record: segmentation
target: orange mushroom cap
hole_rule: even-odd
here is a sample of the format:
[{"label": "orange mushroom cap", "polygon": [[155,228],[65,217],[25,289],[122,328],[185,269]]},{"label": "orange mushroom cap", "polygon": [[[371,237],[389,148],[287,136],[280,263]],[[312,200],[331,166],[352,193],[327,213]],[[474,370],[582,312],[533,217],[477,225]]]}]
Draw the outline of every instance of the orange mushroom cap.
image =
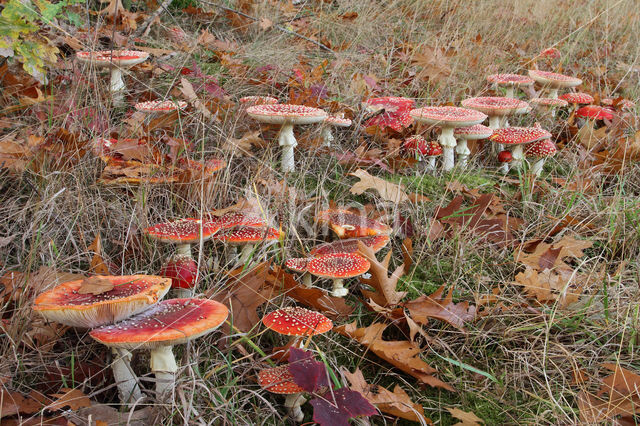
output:
[{"label": "orange mushroom cap", "polygon": [[145,233],[151,238],[164,242],[183,244],[198,242],[200,239],[200,232],[202,229],[202,238],[206,240],[215,234],[220,228],[218,224],[206,221],[203,223],[200,219],[186,218],[154,225],[145,229]]},{"label": "orange mushroom cap", "polygon": [[333,322],[321,313],[300,307],[285,307],[269,313],[262,320],[263,324],[270,329],[284,335],[297,336],[305,336],[322,334],[327,332],[333,328]]},{"label": "orange mushroom cap", "polygon": [[370,219],[365,216],[353,213],[347,210],[339,209],[331,209],[320,212],[315,219],[320,223],[327,223],[339,238],[345,238],[362,237],[382,234],[387,235],[391,233],[391,228],[384,224],[375,220]]},{"label": "orange mushroom cap", "polygon": [[273,393],[286,395],[300,393],[305,391],[293,381],[293,377],[289,370],[288,365],[278,366],[280,367],[267,368],[258,372],[258,381],[261,387],[266,390]]}]

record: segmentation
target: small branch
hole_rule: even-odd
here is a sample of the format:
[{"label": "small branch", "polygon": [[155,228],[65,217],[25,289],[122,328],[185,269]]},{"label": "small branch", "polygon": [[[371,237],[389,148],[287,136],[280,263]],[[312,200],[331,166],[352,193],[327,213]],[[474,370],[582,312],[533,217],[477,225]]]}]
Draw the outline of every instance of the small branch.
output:
[{"label": "small branch", "polygon": [[134,38],[140,37],[151,25],[155,19],[163,13],[169,6],[173,0],[164,0],[160,6],[155,10],[153,14],[148,17],[143,23],[142,25],[138,27],[131,37]]},{"label": "small branch", "polygon": [[[289,34],[307,41],[315,45],[324,50],[336,55],[336,52],[327,46],[317,41],[295,32],[276,24],[274,27],[280,31]],[[257,18],[240,11],[221,5],[204,0],[201,0],[201,3],[207,4],[214,7],[236,14],[256,22],[261,21]]]}]

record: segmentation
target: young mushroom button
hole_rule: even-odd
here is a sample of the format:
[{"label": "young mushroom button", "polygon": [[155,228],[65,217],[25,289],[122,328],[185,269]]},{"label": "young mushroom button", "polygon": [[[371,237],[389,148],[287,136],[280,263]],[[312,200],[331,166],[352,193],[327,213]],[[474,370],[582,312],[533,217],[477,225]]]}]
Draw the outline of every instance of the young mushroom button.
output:
[{"label": "young mushroom button", "polygon": [[258,382],[262,388],[272,393],[286,395],[286,399],[284,405],[287,408],[289,417],[298,423],[303,421],[304,415],[299,407],[307,401],[302,395],[304,389],[294,383],[293,377],[289,370],[288,365],[263,369],[258,374]]},{"label": "young mushroom button", "polygon": [[247,114],[254,119],[260,122],[281,125],[279,140],[279,144],[282,148],[282,157],[281,164],[283,172],[295,171],[294,154],[294,148],[297,144],[293,131],[293,125],[311,124],[322,122],[327,116],[326,112],[320,109],[300,105],[282,104],[276,104],[270,105],[253,105],[247,109]]},{"label": "young mushroom button", "polygon": [[527,156],[538,158],[538,160],[531,168],[530,172],[536,176],[540,176],[545,162],[546,158],[551,157],[555,155],[557,151],[555,144],[549,139],[545,139],[540,141],[534,142],[526,146],[524,153]]},{"label": "young mushroom button", "polygon": [[453,133],[455,128],[460,127],[466,127],[481,123],[487,118],[487,115],[479,111],[463,108],[448,106],[443,106],[439,107],[426,107],[412,110],[410,114],[416,122],[440,126],[441,128],[441,133],[438,140],[443,149],[444,162],[443,166],[443,170],[448,171],[452,169],[454,165],[454,149],[457,144]]},{"label": "young mushroom button", "polygon": [[348,291],[343,284],[344,279],[358,276],[363,274],[370,268],[370,264],[368,260],[356,253],[337,253],[320,256],[312,259],[307,265],[307,271],[312,274],[322,278],[333,279],[333,288],[330,294],[335,297],[343,297],[347,295]]},{"label": "young mushroom button", "polygon": [[217,329],[226,319],[228,315],[228,309],[223,305],[213,300],[185,298],[187,299],[170,299],[162,301],[143,312],[119,323],[94,329],[90,333],[91,337],[101,343],[111,347],[129,350],[140,349],[148,349],[151,353],[151,369],[156,377],[156,391],[159,396],[171,393],[174,387],[175,375],[177,365],[172,351],[172,347],[210,333]]},{"label": "young mushroom button", "polygon": [[510,127],[506,128],[495,130],[489,140],[505,145],[514,145],[512,152],[514,166],[518,167],[523,158],[523,150],[522,145],[542,140],[551,138],[551,134],[547,131],[539,127]]},{"label": "young mushroom button", "polygon": [[322,314],[311,310],[299,307],[286,307],[271,312],[262,319],[263,324],[268,328],[280,334],[291,336],[312,336],[326,333],[333,328],[333,324],[331,320]]}]

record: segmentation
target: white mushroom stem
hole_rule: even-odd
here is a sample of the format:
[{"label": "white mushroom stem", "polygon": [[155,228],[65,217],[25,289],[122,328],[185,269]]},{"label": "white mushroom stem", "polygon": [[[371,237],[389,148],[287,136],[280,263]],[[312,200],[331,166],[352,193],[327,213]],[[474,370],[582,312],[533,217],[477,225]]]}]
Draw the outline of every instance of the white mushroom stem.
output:
[{"label": "white mushroom stem", "polygon": [[557,87],[555,88],[549,88],[548,91],[548,97],[552,99],[557,99],[558,97],[558,89]]},{"label": "white mushroom stem", "polygon": [[458,141],[455,152],[458,154],[458,162],[461,167],[466,167],[468,160],[468,158],[471,152],[468,147],[466,138],[460,138]]},{"label": "white mushroom stem", "polygon": [[322,130],[322,136],[324,144],[324,146],[329,147],[331,146],[331,142],[333,142],[334,138],[330,127],[328,126],[324,126]]},{"label": "white mushroom stem", "polygon": [[514,86],[512,85],[506,87],[506,97],[513,98],[515,98],[515,93]]},{"label": "white mushroom stem", "polygon": [[502,163],[502,164],[498,170],[500,170],[498,171],[504,174],[507,174],[509,170],[509,163],[505,162],[506,163]]},{"label": "white mushroom stem", "polygon": [[306,272],[302,275],[302,281],[304,286],[308,288],[311,288],[312,286],[312,276],[310,273]]},{"label": "white mushroom stem", "polygon": [[436,156],[432,156],[428,157],[427,165],[425,168],[425,170],[435,170],[436,166]]},{"label": "white mushroom stem", "polygon": [[189,298],[193,297],[193,291],[192,289],[180,288],[173,288],[172,290],[175,298]]},{"label": "white mushroom stem", "polygon": [[245,244],[242,249],[238,261],[241,264],[246,264],[249,259],[250,259],[252,254],[253,254],[255,248],[255,244]]},{"label": "white mushroom stem", "polygon": [[535,163],[533,165],[529,171],[537,177],[539,177],[540,176],[545,162],[545,158],[541,158]]},{"label": "white mushroom stem", "polygon": [[294,156],[294,147],[298,145],[293,132],[293,125],[286,123],[282,125],[279,137],[279,144],[282,148],[281,166],[283,172],[289,172],[295,170]]},{"label": "white mushroom stem", "polygon": [[496,130],[501,128],[500,123],[501,117],[499,116],[495,115],[493,116],[489,116],[489,126],[492,130]]},{"label": "white mushroom stem", "polygon": [[333,282],[333,287],[331,292],[331,296],[336,297],[344,297],[348,294],[348,290],[344,287],[344,280],[342,279],[334,279]]},{"label": "white mushroom stem", "polygon": [[189,244],[178,244],[177,246],[176,255],[178,256],[182,256],[191,258],[192,257],[191,252],[191,245]]},{"label": "white mushroom stem", "polygon": [[514,146],[512,152],[512,156],[511,167],[519,168],[524,157],[523,147],[522,143]]},{"label": "white mushroom stem", "polygon": [[110,90],[112,92],[117,92],[122,90],[126,88],[123,78],[122,69],[116,66],[111,67]]},{"label": "white mushroom stem", "polygon": [[294,393],[286,396],[284,405],[288,410],[288,416],[296,422],[302,422],[304,418],[304,415],[300,407],[300,406],[306,402],[306,398],[300,393]]},{"label": "white mushroom stem", "polygon": [[[151,369],[155,376],[156,380],[156,392],[159,398],[168,393],[172,393],[175,381],[175,374],[177,371],[177,365],[172,350],[172,346],[160,346],[151,350],[151,361],[150,359]],[[168,398],[170,401],[172,398]]]},{"label": "white mushroom stem", "polygon": [[138,382],[137,378],[131,369],[130,362],[132,358],[132,353],[124,349],[112,348],[113,357],[112,368],[114,379],[117,385],[120,401],[125,404],[131,404],[143,397]]},{"label": "white mushroom stem", "polygon": [[501,118],[500,123],[500,127],[503,128],[509,127],[510,125],[508,121],[508,117],[506,116],[505,116]]},{"label": "white mushroom stem", "polygon": [[453,169],[455,163],[454,158],[454,149],[457,145],[457,141],[453,135],[454,131],[454,127],[442,127],[440,135],[438,139],[441,146],[443,150],[443,170],[446,171]]}]

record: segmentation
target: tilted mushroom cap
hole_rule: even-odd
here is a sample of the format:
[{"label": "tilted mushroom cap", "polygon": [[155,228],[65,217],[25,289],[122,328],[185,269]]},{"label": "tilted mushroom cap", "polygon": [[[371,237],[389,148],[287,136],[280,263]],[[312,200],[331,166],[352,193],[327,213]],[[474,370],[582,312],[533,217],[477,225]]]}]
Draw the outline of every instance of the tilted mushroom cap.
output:
[{"label": "tilted mushroom cap", "polygon": [[356,277],[368,271],[370,267],[370,262],[362,256],[356,253],[333,253],[313,258],[307,265],[307,272],[322,278],[338,279]]},{"label": "tilted mushroom cap", "polygon": [[468,140],[475,140],[486,139],[492,135],[493,131],[490,127],[479,124],[474,125],[466,127],[459,127],[454,130],[454,136],[464,138]]},{"label": "tilted mushroom cap", "polygon": [[302,273],[306,272],[306,267],[310,259],[306,258],[291,258],[293,259],[289,259],[285,262],[285,266],[290,269],[296,272]]},{"label": "tilted mushroom cap", "polygon": [[97,328],[89,332],[92,338],[107,346],[131,350],[136,349],[151,349],[161,346],[170,346],[181,344],[214,331],[225,321],[228,315],[227,307],[218,302],[206,299],[188,298],[163,300],[141,313],[118,323]]},{"label": "tilted mushroom cap", "polygon": [[591,105],[580,108],[575,112],[576,116],[592,119],[600,120],[603,119],[613,119],[613,111],[607,108],[595,105]]},{"label": "tilted mushroom cap", "polygon": [[384,234],[387,235],[391,233],[391,228],[384,224],[375,220],[370,219],[365,216],[353,213],[347,210],[339,209],[330,209],[318,213],[316,220],[320,223],[325,223],[329,225],[332,230],[336,233],[339,238],[345,238],[361,237]]},{"label": "tilted mushroom cap", "polygon": [[283,365],[283,366],[268,368],[259,371],[258,378],[259,383],[262,388],[272,393],[287,395],[305,392],[306,391],[294,382],[292,374],[290,373],[288,365]]},{"label": "tilted mushroom cap", "polygon": [[351,126],[352,122],[352,120],[345,118],[334,116],[330,116],[326,118],[322,121],[326,124],[331,125],[337,127],[347,127]]},{"label": "tilted mushroom cap", "polygon": [[382,129],[387,127],[397,132],[401,132],[405,128],[412,124],[413,120],[409,114],[410,110],[414,107],[415,102],[411,99],[402,97],[379,97],[366,100],[363,104],[366,110],[373,113],[379,111],[384,110],[383,112],[371,118],[364,123],[364,127],[369,127],[376,126]]},{"label": "tilted mushroom cap", "polygon": [[119,321],[146,309],[164,297],[171,287],[171,279],[157,276],[137,275],[130,276],[100,276],[101,279],[110,281],[114,285],[114,289],[98,294],[81,294],[77,292],[85,280],[76,280],[63,283],[41,294],[35,299],[33,309],[49,320],[70,326],[82,328],[91,328]]},{"label": "tilted mushroom cap", "polygon": [[185,101],[177,101],[167,100],[163,101],[159,100],[155,100],[153,101],[141,102],[134,105],[135,109],[139,111],[148,112],[164,112],[178,110],[186,108],[187,104]]},{"label": "tilted mushroom cap", "polygon": [[206,223],[220,228],[218,229],[228,229],[242,226],[249,227],[265,227],[268,225],[261,214],[249,211],[231,211],[216,216],[215,211],[207,215]]},{"label": "tilted mushroom cap", "polygon": [[266,228],[247,226],[242,226],[223,230],[214,236],[215,240],[224,242],[228,244],[235,245],[250,244],[263,241],[273,241],[278,240],[280,236],[280,232],[274,228]]},{"label": "tilted mushroom cap", "polygon": [[425,155],[427,151],[427,145],[428,143],[425,138],[421,135],[412,135],[404,140],[403,147],[408,151],[412,153],[418,151],[421,155]]},{"label": "tilted mushroom cap", "polygon": [[[339,240],[328,243],[321,244],[315,247],[311,250],[310,255],[315,257],[327,254],[336,253],[354,253],[358,252],[358,242],[360,242],[366,246],[373,249],[374,253],[379,251],[388,244],[390,239],[388,235],[375,235],[366,237],[354,238]],[[290,269],[294,269],[288,265],[287,265]],[[306,262],[304,266],[306,268]]]},{"label": "tilted mushroom cap", "polygon": [[572,93],[567,93],[558,97],[572,104],[590,104],[594,102],[594,98],[590,95],[586,93],[580,92],[576,92]]},{"label": "tilted mushroom cap", "polygon": [[148,57],[149,53],[141,51],[123,50],[116,50],[108,51],[80,51],[76,53],[76,57],[83,62],[92,62],[98,65],[111,66],[115,65],[125,67],[132,66],[145,61]]},{"label": "tilted mushroom cap", "polygon": [[601,104],[607,106],[614,106],[614,104],[619,107],[623,109],[630,109],[634,108],[636,104],[632,101],[627,99],[617,98],[604,98],[601,100]]},{"label": "tilted mushroom cap", "polygon": [[562,99],[558,98],[533,98],[528,100],[530,104],[531,104],[549,107],[564,107],[568,105],[568,102]]},{"label": "tilted mushroom cap", "polygon": [[427,157],[434,157],[439,156],[443,154],[443,150],[441,145],[436,141],[430,141],[427,146],[427,149],[424,155]]},{"label": "tilted mushroom cap", "polygon": [[252,106],[247,109],[247,114],[258,121],[266,123],[277,124],[282,124],[286,123],[293,124],[309,124],[321,122],[327,117],[327,113],[321,109],[301,105],[283,104],[266,104],[262,105],[256,105]]},{"label": "tilted mushroom cap", "polygon": [[409,113],[417,122],[421,122],[429,124],[439,125],[445,127],[465,127],[480,123],[486,119],[487,115],[479,111],[471,109],[449,106],[438,106],[434,107],[425,107],[413,110]]},{"label": "tilted mushroom cap", "polygon": [[516,74],[495,74],[487,76],[487,80],[488,82],[497,84],[503,86],[528,86],[533,84],[534,80],[527,76]]},{"label": "tilted mushroom cap", "polygon": [[493,134],[490,138],[491,141],[509,145],[525,144],[545,139],[551,138],[552,135],[548,131],[538,127],[508,127],[495,130]]},{"label": "tilted mushroom cap", "polygon": [[550,157],[555,155],[557,151],[555,144],[549,139],[545,139],[540,141],[534,142],[526,146],[524,152],[526,156],[529,156],[541,158]]},{"label": "tilted mushroom cap", "polygon": [[177,255],[169,259],[166,263],[162,265],[160,272],[159,271],[160,276],[166,277],[171,279],[171,287],[175,289],[177,288],[184,289],[191,289],[195,286],[198,273],[198,266],[194,259],[191,256]]},{"label": "tilted mushroom cap", "polygon": [[200,241],[200,232],[202,229],[202,238],[205,240],[211,238],[221,228],[216,224],[205,221],[204,225],[201,219],[186,218],[154,225],[143,230],[149,237],[162,242],[182,244],[192,243]]},{"label": "tilted mushroom cap", "polygon": [[279,103],[278,99],[270,96],[247,96],[239,99],[239,102],[244,105],[250,106],[254,105],[275,104]]},{"label": "tilted mushroom cap", "polygon": [[505,97],[475,97],[473,98],[466,99],[461,102],[462,107],[473,109],[484,113],[490,116],[501,116],[524,113],[530,108],[528,103],[517,99]]},{"label": "tilted mushroom cap", "polygon": [[552,72],[539,70],[528,70],[529,76],[542,85],[559,88],[566,87],[574,87],[582,84],[582,80],[578,78]]},{"label": "tilted mushroom cap", "polygon": [[285,307],[269,313],[263,317],[262,321],[265,326],[270,329],[284,335],[297,336],[319,335],[330,331],[333,327],[332,321],[321,313],[299,307]]}]

